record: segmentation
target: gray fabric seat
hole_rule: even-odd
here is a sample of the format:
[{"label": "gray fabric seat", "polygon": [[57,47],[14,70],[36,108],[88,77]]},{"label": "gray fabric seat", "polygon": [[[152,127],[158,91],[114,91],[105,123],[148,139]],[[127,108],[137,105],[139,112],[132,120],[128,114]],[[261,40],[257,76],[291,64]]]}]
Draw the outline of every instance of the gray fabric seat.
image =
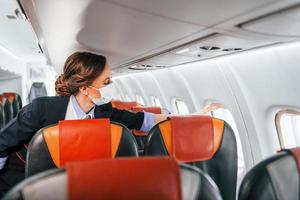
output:
[{"label": "gray fabric seat", "polygon": [[36,98],[40,97],[47,96],[47,91],[44,83],[42,82],[35,82],[33,83],[32,83],[28,96],[28,101],[31,102]]}]

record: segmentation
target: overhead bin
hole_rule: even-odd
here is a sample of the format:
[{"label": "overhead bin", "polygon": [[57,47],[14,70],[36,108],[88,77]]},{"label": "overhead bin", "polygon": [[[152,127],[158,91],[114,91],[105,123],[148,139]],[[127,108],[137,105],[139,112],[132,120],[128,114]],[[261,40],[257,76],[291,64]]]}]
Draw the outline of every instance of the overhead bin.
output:
[{"label": "overhead bin", "polygon": [[131,63],[126,66],[130,70],[152,70],[175,66],[182,64],[201,60],[215,57],[225,55],[250,49],[267,45],[274,43],[274,41],[270,40],[262,40],[254,38],[239,37],[227,34],[221,33],[214,33],[209,35],[187,43],[180,45],[157,54],[148,56]]},{"label": "overhead bin", "polygon": [[263,41],[255,39],[251,39],[233,36],[219,33],[215,33],[210,36],[203,39],[190,45],[185,46],[181,48],[173,50],[172,53],[175,54],[183,56],[192,57],[206,58],[213,57],[243,50],[251,49],[252,48],[265,45],[271,43],[268,41]]},{"label": "overhead bin", "polygon": [[267,35],[281,36],[290,37],[300,37],[300,3],[296,6],[291,7],[275,12],[271,13],[255,19],[251,20],[239,25],[238,26],[242,29],[249,31]]}]

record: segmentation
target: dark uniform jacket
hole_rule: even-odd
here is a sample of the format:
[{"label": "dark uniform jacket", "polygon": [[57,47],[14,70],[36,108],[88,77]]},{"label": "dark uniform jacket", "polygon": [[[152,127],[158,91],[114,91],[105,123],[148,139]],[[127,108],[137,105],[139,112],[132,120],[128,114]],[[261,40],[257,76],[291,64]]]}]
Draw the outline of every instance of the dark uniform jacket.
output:
[{"label": "dark uniform jacket", "polygon": [[[35,100],[21,109],[16,117],[0,131],[0,157],[4,157],[10,155],[8,160],[4,169],[0,171],[0,196],[12,186],[24,178],[24,164],[26,151],[24,147],[27,147],[23,144],[27,143],[38,130],[49,125],[56,124],[60,120],[64,120],[70,97],[68,96],[56,96],[54,97],[43,97],[35,99]],[[144,114],[141,112],[136,114],[128,111],[112,108],[112,104],[108,103],[100,106],[96,106],[94,113],[95,118],[110,118],[110,120],[118,122],[126,126],[130,129],[140,129],[144,119]]]}]

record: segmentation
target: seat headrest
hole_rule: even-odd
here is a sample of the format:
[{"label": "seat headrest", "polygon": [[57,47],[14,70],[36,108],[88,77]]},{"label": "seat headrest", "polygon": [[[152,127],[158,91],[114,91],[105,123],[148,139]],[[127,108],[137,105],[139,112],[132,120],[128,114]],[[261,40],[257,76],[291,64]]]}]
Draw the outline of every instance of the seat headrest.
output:
[{"label": "seat headrest", "polygon": [[42,132],[50,153],[53,160],[56,166],[59,167],[63,166],[66,162],[90,160],[97,159],[110,158],[114,157],[116,153],[121,139],[122,131],[122,127],[115,125],[110,123],[109,119],[93,119],[91,120],[70,120],[60,121],[58,125],[43,129]]},{"label": "seat headrest", "polygon": [[156,157],[146,157],[138,159],[120,159],[69,163],[66,166],[68,178],[68,199],[95,199],[95,197],[101,197],[101,199],[137,199],[142,197],[144,199],[177,200],[182,199],[181,185],[179,168],[175,160],[167,157],[162,158]]},{"label": "seat headrest", "polygon": [[168,120],[158,124],[159,128],[167,150],[169,155],[173,156],[177,161],[182,162],[193,162],[207,160],[211,159],[218,149],[221,143],[224,126],[224,121],[218,119],[214,119],[208,116],[200,116],[193,115],[189,116],[178,116],[170,117]]},{"label": "seat headrest", "polygon": [[3,104],[5,100],[5,97],[2,95],[0,95],[0,103]]},{"label": "seat headrest", "polygon": [[3,92],[3,96],[7,98],[10,103],[11,103],[15,100],[16,96],[16,93],[8,92],[4,93]]},{"label": "seat headrest", "polygon": [[134,112],[148,112],[156,114],[161,114],[162,112],[161,113],[161,108],[159,107],[134,107],[130,109]]},{"label": "seat headrest", "polygon": [[140,105],[136,102],[129,102],[115,101],[110,102],[112,103],[112,107],[119,109],[123,109],[127,110],[130,109],[134,107],[138,107]]}]

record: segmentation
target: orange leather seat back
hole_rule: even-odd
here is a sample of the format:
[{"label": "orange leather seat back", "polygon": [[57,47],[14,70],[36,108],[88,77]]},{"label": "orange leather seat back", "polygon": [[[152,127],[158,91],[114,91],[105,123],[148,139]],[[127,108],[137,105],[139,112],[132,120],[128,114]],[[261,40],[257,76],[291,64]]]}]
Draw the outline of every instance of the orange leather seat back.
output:
[{"label": "orange leather seat back", "polygon": [[66,168],[68,176],[68,181],[69,189],[68,191],[69,199],[93,199],[96,197],[101,197],[101,199],[140,199],[151,200],[155,199],[166,200],[178,200],[182,199],[180,180],[179,168],[175,160],[166,158],[142,158],[138,159],[119,159],[114,161],[110,160],[104,160],[100,162],[95,161],[82,163],[73,163],[67,164]]},{"label": "orange leather seat back", "polygon": [[115,101],[110,102],[112,103],[112,107],[119,109],[128,110],[134,107],[139,107],[140,105],[136,102],[131,102]]},{"label": "orange leather seat back", "polygon": [[[92,160],[101,159],[114,158],[118,156],[137,156],[138,154],[136,144],[134,139],[130,132],[124,126],[117,123],[111,122],[107,119],[94,119],[90,120],[68,120],[60,121],[58,125],[49,126],[39,131],[33,138],[28,149],[28,160],[26,165],[27,175],[28,176],[47,169],[55,167],[62,167],[68,162]],[[41,162],[44,164],[37,164]]]},{"label": "orange leather seat back", "polygon": [[12,105],[13,102],[16,98],[16,93],[8,92],[4,93],[3,92],[3,96],[8,99],[8,100]]},{"label": "orange leather seat back", "polygon": [[162,112],[160,107],[132,107],[131,110],[136,113],[137,112],[148,112],[156,114],[161,114]]},{"label": "orange leather seat back", "polygon": [[140,158],[108,159],[67,163],[65,168],[46,171],[23,181],[6,194],[3,200],[13,200],[22,199],[26,200],[35,199],[56,199],[65,200],[69,199],[73,200],[90,199],[108,199],[112,200],[129,199],[137,199],[150,200],[154,199],[165,200],[198,199],[207,199],[222,200],[218,189],[214,182],[206,174],[194,167],[185,165],[179,165],[173,158],[167,157],[144,157]]},{"label": "orange leather seat back", "polygon": [[145,146],[145,155],[168,155],[174,157],[178,162],[185,163],[191,163],[209,174],[220,188],[222,195],[224,199],[234,199],[236,195],[237,173],[237,146],[234,133],[230,126],[222,120],[206,116],[186,115],[188,116],[174,116],[156,125],[149,133],[148,139]]}]

